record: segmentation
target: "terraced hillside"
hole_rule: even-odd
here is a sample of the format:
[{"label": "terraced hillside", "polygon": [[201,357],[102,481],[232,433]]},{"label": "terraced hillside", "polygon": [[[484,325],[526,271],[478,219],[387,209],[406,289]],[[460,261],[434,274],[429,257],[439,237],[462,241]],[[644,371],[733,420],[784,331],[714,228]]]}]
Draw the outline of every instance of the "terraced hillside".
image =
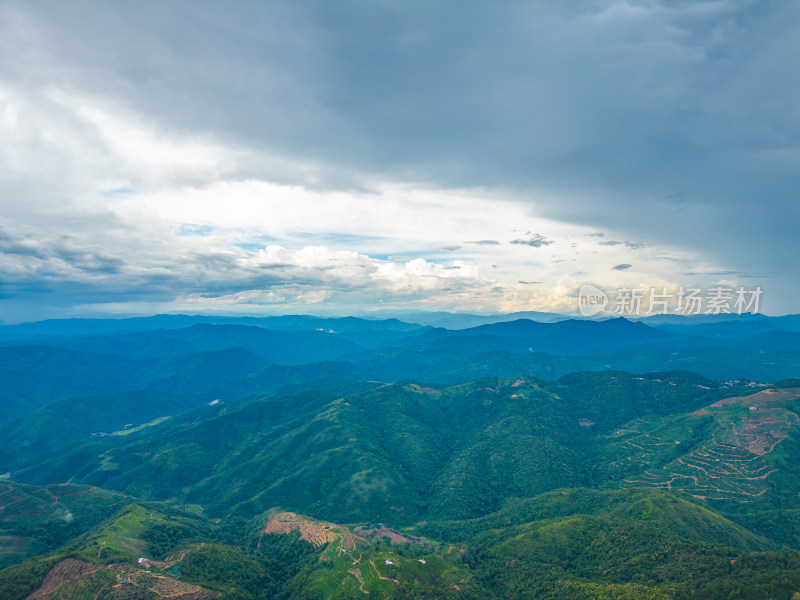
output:
[{"label": "terraced hillside", "polygon": [[796,412],[800,404],[800,388],[766,389],[750,395],[723,399],[691,413],[663,418],[639,418],[608,435],[609,451],[615,458],[613,465],[628,473],[620,483],[625,487],[647,487],[686,491],[697,498],[719,504],[730,503],[747,504],[762,500],[768,503],[776,501],[778,492],[774,483],[782,472],[793,467],[786,462],[782,446],[797,435],[800,418]]},{"label": "terraced hillside", "polygon": [[84,485],[62,484],[39,487],[13,482],[0,483],[0,568],[38,554],[57,548],[76,536],[88,531],[110,516],[131,500],[121,494]]}]

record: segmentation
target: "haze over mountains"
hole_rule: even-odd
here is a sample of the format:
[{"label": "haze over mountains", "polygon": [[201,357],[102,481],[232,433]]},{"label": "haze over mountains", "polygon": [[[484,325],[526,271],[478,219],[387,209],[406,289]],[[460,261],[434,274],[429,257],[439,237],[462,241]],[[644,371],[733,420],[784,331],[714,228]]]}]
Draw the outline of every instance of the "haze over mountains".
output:
[{"label": "haze over mountains", "polygon": [[166,315],[146,318],[57,320],[0,327],[0,365],[6,384],[0,392],[3,401],[0,418],[6,421],[48,402],[87,395],[146,389],[234,402],[253,395],[270,393],[282,385],[301,384],[332,375],[349,379],[387,382],[410,378],[433,383],[456,383],[489,376],[528,375],[551,379],[579,370],[622,370],[632,372],[687,370],[717,381],[747,378],[768,383],[796,375],[800,357],[800,316],[772,317],[753,315],[705,318],[652,318],[636,321],[620,318],[601,321],[567,319],[546,323],[522,319],[457,329],[425,326],[395,320],[335,319],[308,317],[237,318]]}]

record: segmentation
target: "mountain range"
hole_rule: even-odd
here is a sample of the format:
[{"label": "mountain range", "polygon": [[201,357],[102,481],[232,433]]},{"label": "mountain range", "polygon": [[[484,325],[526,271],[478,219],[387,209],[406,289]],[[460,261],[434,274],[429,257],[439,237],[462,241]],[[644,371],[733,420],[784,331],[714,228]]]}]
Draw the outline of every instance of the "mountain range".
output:
[{"label": "mountain range", "polygon": [[797,340],[800,318],[763,316],[539,321],[515,319],[451,329],[396,320],[332,319],[299,316],[258,319],[166,315],[148,318],[53,321],[0,327],[3,385],[0,424],[0,586],[4,598],[427,598],[793,598],[800,586],[800,390]]}]

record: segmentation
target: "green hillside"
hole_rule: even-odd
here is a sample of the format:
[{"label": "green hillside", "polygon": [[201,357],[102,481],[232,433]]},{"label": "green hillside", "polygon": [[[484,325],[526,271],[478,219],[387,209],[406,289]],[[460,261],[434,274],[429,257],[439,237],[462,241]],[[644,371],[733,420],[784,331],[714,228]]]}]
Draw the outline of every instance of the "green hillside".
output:
[{"label": "green hillside", "polygon": [[61,598],[190,598],[314,600],[365,598],[460,598],[464,599],[547,598],[789,598],[800,589],[800,551],[776,551],[775,544],[682,497],[664,491],[646,490],[595,491],[569,488],[510,503],[500,511],[475,519],[456,521],[434,521],[392,530],[381,525],[353,526],[277,510],[246,520],[230,517],[217,523],[194,513],[154,503],[128,503],[88,531],[77,534],[53,552],[0,570],[0,590],[8,600],[22,599],[35,591],[35,597],[50,600]]},{"label": "green hillside", "polygon": [[609,440],[614,428],[641,414],[651,419],[698,410],[725,396],[742,392],[740,388],[718,385],[684,373],[639,377],[617,372],[569,376],[555,383],[529,378],[494,378],[455,386],[433,388],[410,382],[386,385],[339,398],[315,391],[282,398],[266,398],[240,406],[224,407],[205,419],[176,420],[123,439],[93,441],[31,462],[27,468],[11,473],[17,479],[42,484],[54,481],[75,481],[115,489],[135,496],[203,505],[212,514],[254,515],[276,505],[347,522],[369,519],[406,523],[425,518],[469,518],[497,510],[506,499],[532,496],[556,488],[619,483],[627,471],[595,467],[617,452]]}]

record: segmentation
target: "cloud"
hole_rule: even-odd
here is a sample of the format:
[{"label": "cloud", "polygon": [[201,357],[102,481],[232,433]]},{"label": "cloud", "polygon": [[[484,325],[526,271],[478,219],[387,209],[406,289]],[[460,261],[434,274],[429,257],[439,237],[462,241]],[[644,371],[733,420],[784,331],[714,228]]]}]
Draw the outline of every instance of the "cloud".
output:
[{"label": "cloud", "polygon": [[741,275],[742,273],[734,271],[728,270],[718,270],[716,271],[710,271],[698,272],[692,271],[684,272],[683,275],[688,276],[711,276],[734,275]]},{"label": "cloud", "polygon": [[633,265],[626,263],[622,263],[624,264],[619,264],[613,267],[612,266],[612,270],[622,271],[630,269]]},{"label": "cloud", "polygon": [[48,240],[35,244],[21,245],[20,239],[3,232],[0,259],[4,293],[23,297],[28,293],[40,291],[42,286],[75,302],[109,303],[120,297],[151,302],[178,302],[210,307],[240,303],[260,305],[322,302],[335,297],[353,306],[374,302],[378,299],[392,300],[414,298],[446,289],[451,296],[494,289],[494,282],[480,276],[475,268],[462,264],[445,266],[418,258],[401,262],[377,259],[354,251],[337,251],[321,246],[307,246],[295,251],[273,244],[254,252],[225,250],[221,248],[196,246],[193,252],[184,252],[171,258],[138,256],[138,263],[132,264],[121,257],[108,255],[95,247],[84,247],[67,239]]},{"label": "cloud", "polygon": [[598,244],[602,246],[614,246],[623,245],[628,248],[635,250],[645,247],[645,244],[640,242],[622,241],[612,241],[610,240],[608,241],[599,242]]},{"label": "cloud", "polygon": [[9,281],[38,281],[81,274],[92,276],[119,273],[126,263],[124,257],[113,254],[103,247],[83,244],[71,237],[63,235],[51,240],[37,240],[30,237],[11,233],[0,229],[0,270]]},{"label": "cloud", "polygon": [[185,223],[184,222],[176,232],[177,235],[184,236],[209,236],[214,230],[213,226],[206,225],[200,225]]},{"label": "cloud", "polygon": [[517,239],[510,242],[511,244],[532,246],[536,248],[552,244],[553,242],[547,239],[543,236],[539,234],[536,234],[527,239]]},{"label": "cloud", "polygon": [[500,244],[500,242],[496,240],[478,240],[474,241],[466,241],[462,243],[467,244],[472,244],[481,246],[498,245]]}]

